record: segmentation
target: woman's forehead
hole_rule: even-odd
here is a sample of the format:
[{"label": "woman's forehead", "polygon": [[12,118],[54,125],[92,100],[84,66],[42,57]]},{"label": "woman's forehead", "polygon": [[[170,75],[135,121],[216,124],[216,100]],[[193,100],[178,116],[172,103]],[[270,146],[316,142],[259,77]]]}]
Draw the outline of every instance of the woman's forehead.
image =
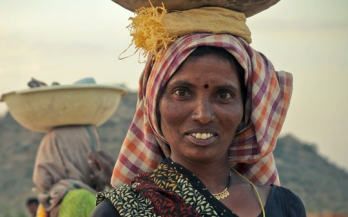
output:
[{"label": "woman's forehead", "polygon": [[[187,76],[194,76],[196,75],[201,76],[202,71],[209,71],[215,73],[217,76],[221,74],[225,71],[230,71],[230,73],[235,73],[237,72],[237,68],[234,62],[225,57],[223,57],[214,53],[209,53],[199,56],[190,56],[184,61],[181,64],[177,69],[175,73],[171,76],[173,77],[177,76],[179,74],[184,74]],[[185,71],[184,73],[181,71]]]},{"label": "woman's forehead", "polygon": [[167,84],[183,85],[188,86],[196,85],[200,85],[205,88],[206,88],[212,85],[227,85],[235,83],[239,83],[237,72],[236,68],[228,61],[216,55],[206,55],[193,58],[187,59],[180,67],[177,71],[172,77]]}]

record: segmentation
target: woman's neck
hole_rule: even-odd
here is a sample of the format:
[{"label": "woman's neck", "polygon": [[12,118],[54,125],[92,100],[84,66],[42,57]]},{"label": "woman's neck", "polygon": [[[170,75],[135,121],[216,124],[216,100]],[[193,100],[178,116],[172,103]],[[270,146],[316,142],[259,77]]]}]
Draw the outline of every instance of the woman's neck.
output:
[{"label": "woman's neck", "polygon": [[171,159],[175,162],[181,165],[197,176],[204,184],[209,190],[212,193],[218,193],[224,190],[226,187],[229,181],[230,171],[230,169],[228,165],[227,158],[224,160],[215,161],[207,162],[202,162],[186,160],[186,161],[175,159]]}]

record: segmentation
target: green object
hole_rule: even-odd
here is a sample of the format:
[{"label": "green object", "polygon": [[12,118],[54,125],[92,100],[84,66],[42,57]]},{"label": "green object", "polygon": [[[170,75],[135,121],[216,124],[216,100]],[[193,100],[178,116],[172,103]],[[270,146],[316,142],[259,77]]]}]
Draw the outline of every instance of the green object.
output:
[{"label": "green object", "polygon": [[74,216],[79,217],[90,217],[95,207],[96,202],[96,198],[94,194],[93,195],[90,191],[83,189],[77,189],[75,190],[71,190],[66,194],[61,203],[61,205],[58,217],[70,217]]}]

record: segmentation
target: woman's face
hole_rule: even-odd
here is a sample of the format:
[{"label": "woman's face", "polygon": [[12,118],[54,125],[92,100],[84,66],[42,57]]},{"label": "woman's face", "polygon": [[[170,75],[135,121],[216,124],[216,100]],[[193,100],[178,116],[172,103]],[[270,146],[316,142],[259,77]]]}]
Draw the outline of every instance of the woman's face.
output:
[{"label": "woman's face", "polygon": [[166,86],[165,91],[159,104],[161,127],[163,134],[171,148],[171,158],[175,161],[182,164],[191,161],[207,163],[215,161],[226,161],[228,149],[235,135],[237,127],[242,122],[243,112],[243,105],[241,91],[236,68],[231,62],[215,54],[207,54],[197,57],[189,57],[178,70],[169,81]]}]

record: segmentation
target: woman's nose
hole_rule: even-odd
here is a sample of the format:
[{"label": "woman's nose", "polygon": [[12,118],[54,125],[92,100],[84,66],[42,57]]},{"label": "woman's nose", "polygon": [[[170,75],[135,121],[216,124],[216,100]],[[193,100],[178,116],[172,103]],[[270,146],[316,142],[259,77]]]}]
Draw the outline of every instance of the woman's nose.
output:
[{"label": "woman's nose", "polygon": [[215,119],[215,115],[212,107],[211,102],[208,101],[210,100],[200,100],[196,102],[195,108],[192,114],[192,120],[198,121],[203,124],[207,124],[211,122]]}]

